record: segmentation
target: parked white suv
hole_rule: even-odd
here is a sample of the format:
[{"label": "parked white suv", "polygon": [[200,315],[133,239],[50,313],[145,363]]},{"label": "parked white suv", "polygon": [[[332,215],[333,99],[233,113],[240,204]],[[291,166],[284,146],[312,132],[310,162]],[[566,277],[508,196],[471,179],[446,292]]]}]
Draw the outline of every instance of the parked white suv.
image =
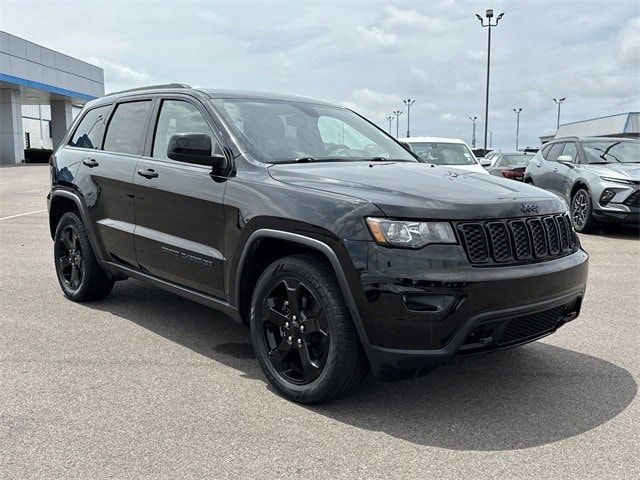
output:
[{"label": "parked white suv", "polygon": [[424,161],[438,165],[449,166],[453,168],[484,174],[488,173],[482,166],[475,156],[464,141],[460,139],[450,138],[424,137],[412,137],[410,138],[402,138],[398,140],[409,145],[412,151]]}]

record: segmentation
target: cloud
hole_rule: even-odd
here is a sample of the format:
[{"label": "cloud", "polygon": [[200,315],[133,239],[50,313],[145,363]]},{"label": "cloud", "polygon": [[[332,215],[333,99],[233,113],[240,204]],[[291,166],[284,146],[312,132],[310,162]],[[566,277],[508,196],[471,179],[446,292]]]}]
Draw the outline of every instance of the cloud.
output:
[{"label": "cloud", "polygon": [[640,16],[638,16],[628,22],[620,31],[618,35],[619,50],[619,54],[621,61],[631,63],[636,69],[640,67]]},{"label": "cloud", "polygon": [[389,53],[394,52],[400,49],[402,45],[396,34],[387,32],[383,29],[375,26],[369,27],[359,26],[356,31],[357,38],[362,49],[372,50],[380,52]]},{"label": "cloud", "polygon": [[227,24],[227,21],[220,15],[210,11],[204,11],[197,14],[198,18],[208,25],[217,26],[223,26]]},{"label": "cloud", "polygon": [[104,69],[105,73],[105,81],[112,81],[118,83],[143,84],[150,80],[150,75],[144,70],[137,70],[132,67],[103,59],[92,57],[88,57],[86,61]]},{"label": "cloud", "polygon": [[398,34],[420,33],[425,34],[442,32],[445,27],[445,22],[443,18],[424,15],[412,9],[411,10],[401,9],[388,5],[385,9],[386,18],[382,23],[384,31],[395,32]]}]

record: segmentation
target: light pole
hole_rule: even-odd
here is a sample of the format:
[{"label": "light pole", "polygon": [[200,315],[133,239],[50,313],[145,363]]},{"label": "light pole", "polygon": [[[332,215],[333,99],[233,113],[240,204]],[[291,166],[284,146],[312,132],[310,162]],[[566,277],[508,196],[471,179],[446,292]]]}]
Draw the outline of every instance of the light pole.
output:
[{"label": "light pole", "polygon": [[410,110],[411,106],[415,103],[415,99],[408,98],[403,100],[404,105],[407,107],[407,133],[406,135],[408,139],[410,136]]},{"label": "light pole", "polygon": [[566,96],[562,98],[557,99],[555,98],[553,99],[555,103],[556,103],[558,107],[557,114],[557,131],[559,128],[560,116],[560,112],[561,104],[566,100]]},{"label": "light pole", "polygon": [[518,109],[514,108],[513,110],[516,114],[517,118],[516,125],[516,151],[518,150],[519,142],[519,121],[520,113],[522,110],[521,106]]},{"label": "light pole", "polygon": [[472,144],[472,148],[475,148],[476,146],[476,121],[478,117],[476,116],[472,116],[474,117],[467,117],[472,121],[473,127]]},{"label": "light pole", "polygon": [[396,119],[396,138],[399,138],[399,117],[403,112],[404,111],[396,110],[392,112],[395,115]]},{"label": "light pole", "polygon": [[387,116],[386,119],[389,123],[389,135],[392,135],[392,122],[394,118],[394,116]]},{"label": "light pole", "polygon": [[487,21],[485,25],[483,17],[477,13],[476,16],[480,22],[482,27],[488,27],[488,39],[487,62],[486,98],[485,101],[485,114],[484,137],[484,149],[487,150],[488,115],[489,101],[489,91],[490,69],[491,36],[491,29],[497,26],[499,21],[504,15],[504,13],[500,13],[496,18],[495,24],[490,23],[493,16],[493,9],[487,9],[485,15]]}]

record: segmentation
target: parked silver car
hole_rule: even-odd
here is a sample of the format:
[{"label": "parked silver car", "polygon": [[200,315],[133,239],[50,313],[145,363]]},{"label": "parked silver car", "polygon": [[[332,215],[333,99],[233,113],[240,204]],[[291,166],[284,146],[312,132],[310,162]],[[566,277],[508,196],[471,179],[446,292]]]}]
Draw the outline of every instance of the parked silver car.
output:
[{"label": "parked silver car", "polygon": [[640,141],[635,139],[594,137],[567,137],[554,140],[545,145],[530,161],[525,171],[524,181],[555,193],[565,199],[569,206],[575,229],[580,232],[587,232],[593,230],[599,222],[613,222],[637,225],[640,221]]}]

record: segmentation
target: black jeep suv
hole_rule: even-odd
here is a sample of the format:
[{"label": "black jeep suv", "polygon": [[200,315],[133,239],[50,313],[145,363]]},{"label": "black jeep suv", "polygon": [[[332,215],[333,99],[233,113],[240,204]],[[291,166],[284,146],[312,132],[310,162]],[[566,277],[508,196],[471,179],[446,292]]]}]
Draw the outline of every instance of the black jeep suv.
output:
[{"label": "black jeep suv", "polygon": [[112,94],[88,103],[51,159],[50,223],[58,280],[66,296],[78,303],[107,297],[117,279],[136,278],[215,308],[250,327],[254,349],[264,373],[277,390],[293,400],[308,403],[326,401],[352,389],[370,368],[379,376],[416,375],[452,359],[519,345],[543,337],[578,315],[585,290],[588,257],[577,241],[563,199],[530,185],[420,162],[388,134],[349,109],[298,97],[197,89],[181,85],[167,85]]}]

